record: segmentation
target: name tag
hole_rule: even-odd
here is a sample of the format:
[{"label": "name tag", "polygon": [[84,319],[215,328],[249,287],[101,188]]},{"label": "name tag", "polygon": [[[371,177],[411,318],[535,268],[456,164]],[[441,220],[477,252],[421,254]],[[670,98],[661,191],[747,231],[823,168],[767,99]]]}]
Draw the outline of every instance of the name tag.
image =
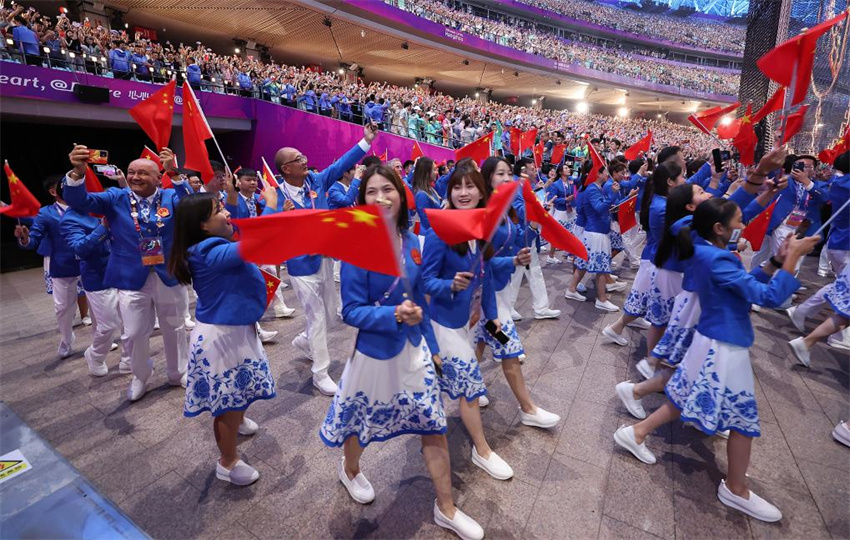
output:
[{"label": "name tag", "polygon": [[145,237],[140,240],[139,244],[139,248],[142,259],[143,266],[153,266],[161,264],[164,264],[164,255],[161,237]]},{"label": "name tag", "polygon": [[786,220],[786,224],[790,227],[795,228],[799,227],[805,218],[806,216],[805,212],[798,210],[793,210]]}]

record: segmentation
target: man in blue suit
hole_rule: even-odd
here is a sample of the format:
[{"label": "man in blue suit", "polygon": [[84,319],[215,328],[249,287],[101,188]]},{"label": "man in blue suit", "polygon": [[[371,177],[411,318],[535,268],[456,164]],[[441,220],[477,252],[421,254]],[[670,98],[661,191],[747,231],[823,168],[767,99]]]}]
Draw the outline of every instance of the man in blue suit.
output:
[{"label": "man in blue suit", "polygon": [[165,172],[171,177],[175,188],[163,189],[157,188],[161,175],[154,161],[140,158],[131,162],[125,175],[129,188],[112,188],[100,193],[89,193],[84,186],[88,149],[77,144],[69,155],[73,169],[65,178],[64,196],[72,208],[81,212],[103,215],[108,221],[111,234],[111,255],[105,271],[104,286],[118,289],[120,308],[131,353],[131,368],[134,376],[128,392],[131,402],[139,399],[146,393],[146,385],[153,368],[149,352],[149,341],[154,325],[154,312],[158,318],[162,334],[167,367],[166,374],[170,384],[185,386],[188,357],[188,341],[186,336],[178,283],[166,270],[173,234],[173,219],[175,208],[180,199],[191,194],[191,190],[174,168],[174,155],[169,149],[163,149],[159,156]]},{"label": "man in blue suit", "polygon": [[[306,320],[306,331],[301,333],[291,343],[312,360],[313,384],[322,394],[334,396],[337,386],[328,374],[330,360],[327,342],[328,321],[333,320],[335,295],[331,260],[315,255],[305,255],[285,262],[295,291],[304,309]],[[327,192],[335,182],[354,167],[368,152],[376,135],[375,124],[366,124],[363,139],[343,156],[322,172],[310,172],[307,166],[307,157],[293,147],[283,147],[275,154],[275,168],[281,174],[278,191],[278,210],[286,211],[294,209],[328,209]]]}]

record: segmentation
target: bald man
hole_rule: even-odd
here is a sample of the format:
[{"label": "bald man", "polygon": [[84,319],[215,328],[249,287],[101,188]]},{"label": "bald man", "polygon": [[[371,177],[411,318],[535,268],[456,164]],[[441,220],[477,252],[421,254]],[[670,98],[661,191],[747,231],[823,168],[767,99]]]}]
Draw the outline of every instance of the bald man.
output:
[{"label": "bald man", "polygon": [[[332,321],[336,312],[332,260],[318,256],[302,256],[286,261],[286,265],[293,287],[305,313],[306,329],[293,340],[292,344],[312,361],[313,384],[322,394],[333,396],[338,387],[328,374],[330,362],[327,340],[328,321]],[[307,165],[307,157],[296,149],[289,147],[282,148],[275,154],[275,166],[280,175],[278,193],[278,211],[286,211],[294,209],[328,209],[327,193],[331,186],[358,163],[370,149],[376,134],[375,124],[366,124],[363,139],[343,156],[322,172],[309,172]],[[359,189],[359,180],[353,180],[350,189]]]},{"label": "bald man", "polygon": [[158,317],[163,338],[168,383],[185,387],[188,358],[188,341],[185,331],[177,281],[166,270],[173,234],[173,218],[175,208],[180,199],[191,194],[191,189],[175,170],[173,152],[164,148],[160,155],[165,173],[171,177],[174,188],[163,189],[158,187],[161,175],[155,163],[147,159],[139,159],[130,163],[126,174],[127,188],[112,188],[100,193],[88,193],[85,186],[85,175],[89,149],[77,144],[69,155],[73,170],[66,174],[64,193],[68,204],[77,211],[105,215],[111,234],[111,252],[104,276],[104,286],[118,289],[119,305],[131,354],[132,381],[128,393],[129,400],[135,401],[143,397],[153,367],[150,359],[149,340],[154,327],[154,314]]}]

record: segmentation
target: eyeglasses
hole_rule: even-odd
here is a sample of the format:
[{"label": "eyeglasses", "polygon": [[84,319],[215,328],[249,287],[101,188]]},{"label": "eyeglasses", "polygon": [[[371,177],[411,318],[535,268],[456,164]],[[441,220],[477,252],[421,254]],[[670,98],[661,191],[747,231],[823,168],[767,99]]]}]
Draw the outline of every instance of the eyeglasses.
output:
[{"label": "eyeglasses", "polygon": [[283,166],[293,163],[298,162],[305,164],[308,162],[308,158],[302,154],[299,154],[297,157],[291,160],[284,163],[283,162]]}]

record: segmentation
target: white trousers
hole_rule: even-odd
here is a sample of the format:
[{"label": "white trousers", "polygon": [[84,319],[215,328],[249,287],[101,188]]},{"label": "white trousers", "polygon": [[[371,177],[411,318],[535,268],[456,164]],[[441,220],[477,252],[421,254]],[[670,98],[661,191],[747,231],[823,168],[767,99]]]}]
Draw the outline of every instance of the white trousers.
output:
[{"label": "white trousers", "polygon": [[291,282],[304,311],[306,322],[306,330],[304,334],[308,340],[313,360],[312,373],[317,374],[326,374],[330,364],[330,360],[327,339],[328,326],[334,320],[336,296],[333,278],[332,259],[323,258],[321,267],[317,273],[306,276],[290,276]]},{"label": "white trousers", "polygon": [[622,235],[625,248],[625,259],[635,266],[639,265],[641,252],[639,248],[643,240],[643,232],[640,227],[640,225],[636,225],[624,233],[621,233]]},{"label": "white trousers", "polygon": [[[276,291],[272,303],[273,308],[277,310],[284,310],[288,309],[285,303],[283,295],[283,287],[279,286]],[[261,265],[260,269],[276,277],[280,277],[276,265]]]},{"label": "white trousers", "polygon": [[118,295],[118,289],[110,288],[99,291],[87,291],[86,294],[93,317],[94,323],[91,350],[91,357],[94,362],[99,364],[104,362],[114,340],[117,335],[121,335],[121,344],[122,348],[121,359],[121,364],[128,364],[130,360],[129,345],[127,335],[123,333],[123,324],[120,314]]},{"label": "white trousers", "polygon": [[169,382],[177,383],[187,369],[189,349],[188,338],[185,331],[182,307],[180,285],[169,287],[165,285],[155,272],[151,270],[143,287],[139,291],[122,290],[118,292],[120,310],[128,340],[131,357],[131,368],[134,376],[144,382],[150,377],[153,366],[150,357],[150,336],[153,331],[154,315],[158,317],[163,340],[166,363],[166,372]]},{"label": "white trousers", "polygon": [[519,292],[523,276],[527,277],[531,291],[533,307],[535,314],[541,313],[549,308],[549,299],[538,255],[536,249],[531,248],[531,262],[527,270],[524,265],[516,267],[511,277],[510,288],[510,308],[514,309]]},{"label": "white trousers", "polygon": [[180,311],[184,319],[184,320],[190,317],[190,293],[191,285],[179,285],[178,289],[180,305]]},{"label": "white trousers", "polygon": [[78,294],[77,293],[77,283],[80,277],[70,277],[62,278],[52,277],[53,291],[52,295],[54,303],[54,309],[60,336],[60,340],[58,351],[61,356],[66,356],[71,352],[75,336],[72,330],[73,320],[76,311]]}]

